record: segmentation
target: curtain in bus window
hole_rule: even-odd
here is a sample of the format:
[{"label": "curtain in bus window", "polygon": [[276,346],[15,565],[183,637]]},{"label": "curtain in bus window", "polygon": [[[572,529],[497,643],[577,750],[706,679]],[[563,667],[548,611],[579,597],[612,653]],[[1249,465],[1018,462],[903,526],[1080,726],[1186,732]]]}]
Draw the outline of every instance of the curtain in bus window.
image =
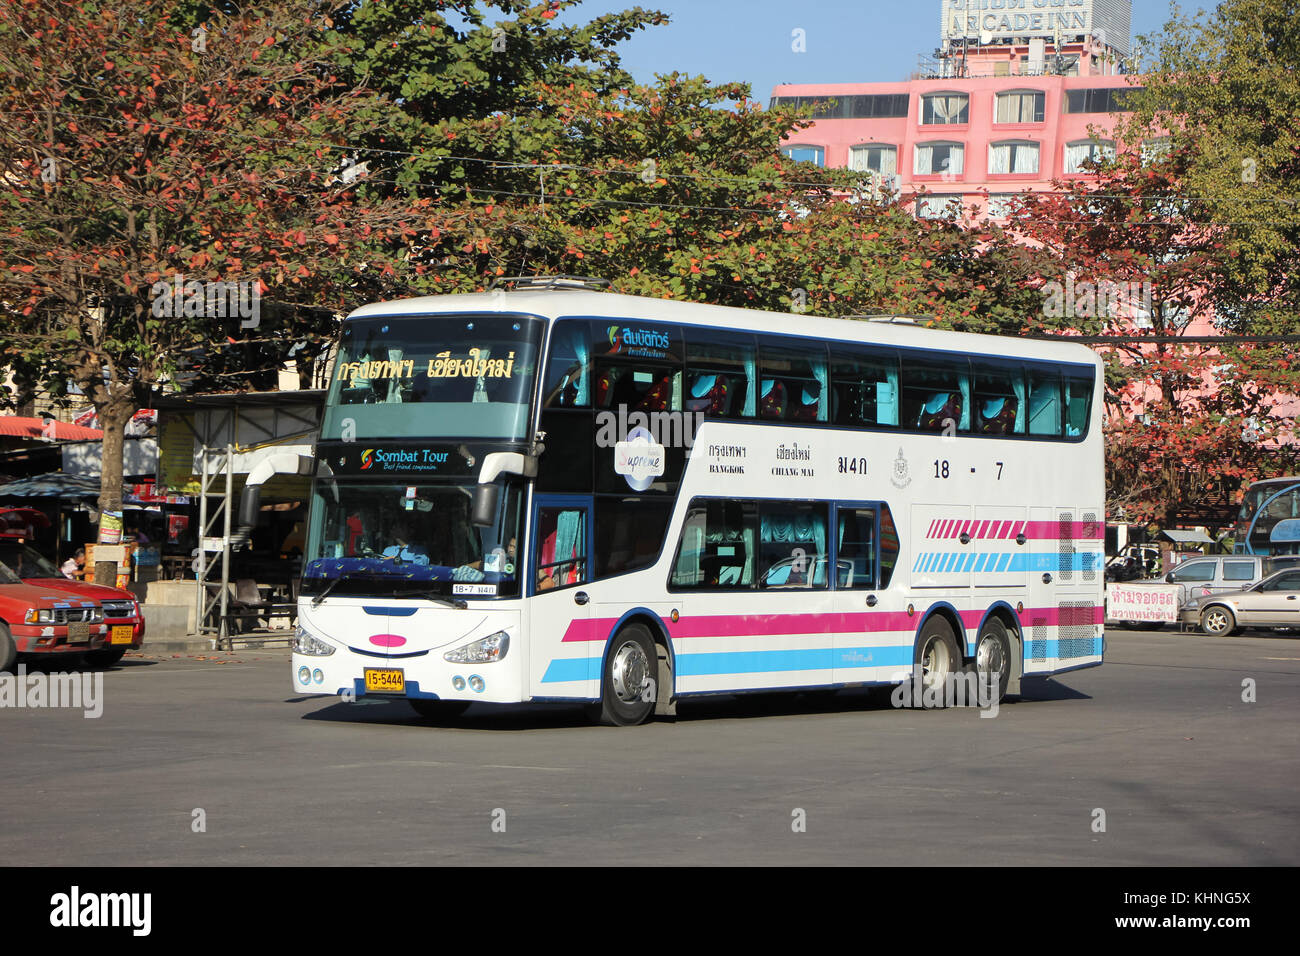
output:
[{"label": "curtain in bus window", "polygon": [[[560,560],[580,557],[580,540],[582,533],[582,512],[571,509],[559,511],[556,523],[556,540],[555,551]],[[564,583],[577,583],[580,579],[580,564],[576,561],[568,565],[557,568],[564,575],[555,577]]]},{"label": "curtain in bus window", "polygon": [[[384,403],[401,403],[403,399],[403,379],[397,376],[390,376],[387,381],[386,396],[380,401]],[[400,348],[387,348],[386,352],[388,360],[395,365],[399,364],[403,358],[404,350]]]},{"label": "curtain in bus window", "polygon": [[887,370],[887,380],[877,384],[877,424],[897,426],[899,422],[899,409],[898,405],[899,389],[899,373],[896,366]]},{"label": "curtain in bus window", "polygon": [[966,370],[954,364],[931,364],[909,363],[904,366],[902,382],[903,422],[905,427],[938,432],[957,428],[964,416],[964,391],[960,381],[966,377]]},{"label": "curtain in bus window", "polygon": [[1077,437],[1083,435],[1087,427],[1092,386],[1091,381],[1070,373],[1066,379],[1065,401],[1066,421],[1066,436]]},{"label": "curtain in bus window", "polygon": [[1014,430],[1016,434],[1026,434],[1027,416],[1026,385],[1023,375],[1017,374],[1012,377],[1012,384],[1016,398],[1017,408],[1016,407]]},{"label": "curtain in bus window", "polygon": [[762,503],[760,514],[760,539],[763,588],[825,587],[826,526],[824,514],[819,514],[817,509],[824,511],[825,505],[798,505]]},{"label": "curtain in bus window", "polygon": [[591,368],[588,324],[584,321],[560,321],[555,327],[550,348],[544,394],[545,407],[587,407],[591,400]]},{"label": "curtain in bus window", "polygon": [[1054,372],[1042,372],[1030,371],[1029,413],[1028,418],[1029,434],[1034,435],[1061,435],[1061,408],[1059,379]]},{"label": "curtain in bus window", "polygon": [[757,362],[755,356],[751,355],[744,360],[744,366],[746,377],[746,392],[743,411],[744,417],[754,417],[757,413]]},{"label": "curtain in bus window", "polygon": [[900,544],[897,532],[889,506],[882,503],[880,515],[880,559],[881,577],[880,584],[881,588],[888,588],[891,580],[893,571],[898,559]]},{"label": "curtain in bus window", "polygon": [[828,421],[829,398],[829,386],[827,361],[823,357],[814,359],[812,363],[813,372],[818,384],[817,409],[817,420],[823,422]]},{"label": "curtain in bus window", "polygon": [[690,328],[686,330],[686,369],[681,401],[685,410],[718,418],[753,417],[756,409],[756,349],[753,337],[742,333],[730,333],[719,330]]},{"label": "curtain in bus window", "polygon": [[970,431],[971,425],[971,388],[970,377],[966,374],[961,374],[959,383],[962,399],[962,403],[959,426],[960,430],[966,432]]}]

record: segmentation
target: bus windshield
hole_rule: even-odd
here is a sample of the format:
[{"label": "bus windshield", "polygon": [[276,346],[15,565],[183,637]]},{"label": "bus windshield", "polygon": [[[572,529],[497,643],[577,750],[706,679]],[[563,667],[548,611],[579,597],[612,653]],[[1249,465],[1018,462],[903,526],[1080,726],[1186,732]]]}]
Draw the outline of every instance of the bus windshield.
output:
[{"label": "bus windshield", "polygon": [[527,438],[531,396],[542,329],[541,320],[517,315],[459,315],[361,318],[345,323],[330,386],[321,435],[324,440],[403,437],[520,440]]},{"label": "bus windshield", "polygon": [[473,484],[420,484],[343,481],[320,476],[314,485],[302,593],[312,595],[328,587],[333,595],[420,593],[427,595],[510,596],[518,594],[518,555],[521,544],[523,491],[519,484],[508,485],[500,496],[495,523],[487,527],[474,526],[469,519]]}]

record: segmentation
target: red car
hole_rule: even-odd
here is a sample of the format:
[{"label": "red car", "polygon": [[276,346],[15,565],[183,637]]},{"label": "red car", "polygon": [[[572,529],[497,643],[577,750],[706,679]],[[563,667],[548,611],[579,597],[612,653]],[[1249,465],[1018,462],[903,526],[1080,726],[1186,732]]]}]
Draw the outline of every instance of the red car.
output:
[{"label": "red car", "polygon": [[27,543],[33,524],[47,521],[41,513],[30,509],[5,509],[0,515],[0,671],[11,670],[19,657],[58,656],[72,661],[80,654],[91,667],[108,667],[119,661],[127,650],[140,648],[145,630],[143,615],[134,596],[123,590],[68,579]]}]

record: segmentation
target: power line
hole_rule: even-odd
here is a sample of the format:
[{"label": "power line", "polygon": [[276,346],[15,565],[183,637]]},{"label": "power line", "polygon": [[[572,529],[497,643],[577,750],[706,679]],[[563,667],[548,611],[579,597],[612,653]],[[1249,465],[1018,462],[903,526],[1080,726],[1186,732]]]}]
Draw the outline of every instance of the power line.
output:
[{"label": "power line", "polygon": [[[477,163],[496,169],[544,172],[566,170],[607,175],[643,176],[641,170],[608,168],[565,163],[516,163],[479,157],[341,144],[325,140],[290,139],[253,134],[241,134],[260,141],[288,146],[314,145],[345,152],[416,158],[426,161]],[[1224,202],[1265,203],[1300,206],[1300,199],[1277,196],[1243,197],[1228,196],[1206,197],[1185,195],[1171,196],[1138,196],[1104,193],[1087,193],[1077,196],[1079,201],[1107,200],[1130,202],[1215,204]],[[730,177],[712,176],[702,173],[661,173],[656,170],[656,178],[686,180],[732,186],[771,186],[854,191],[854,185],[847,183],[774,180],[738,176]],[[987,187],[980,190],[914,193],[935,197],[977,195],[981,194],[1040,197],[1069,198],[1071,194],[1055,190],[1029,190],[1008,194],[989,193]],[[133,125],[120,118],[67,110],[32,110],[0,111],[0,115],[45,115],[49,113],[128,126]],[[223,135],[218,130],[147,120],[150,126],[193,134],[215,136]],[[856,172],[847,168],[833,167],[837,171],[842,169],[846,175]],[[657,157],[648,156],[642,158],[657,161]]]}]

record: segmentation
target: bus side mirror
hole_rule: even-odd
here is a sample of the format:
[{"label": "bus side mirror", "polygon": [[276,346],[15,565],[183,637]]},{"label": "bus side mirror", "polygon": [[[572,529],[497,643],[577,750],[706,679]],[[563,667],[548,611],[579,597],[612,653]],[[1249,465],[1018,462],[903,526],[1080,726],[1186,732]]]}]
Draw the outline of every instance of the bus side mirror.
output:
[{"label": "bus side mirror", "polygon": [[1174,583],[1174,572],[1170,572],[1166,575],[1164,580],[1168,583]]},{"label": "bus side mirror", "polygon": [[473,493],[471,509],[471,522],[476,526],[490,526],[494,524],[498,505],[501,486],[495,483],[481,483],[476,485]]}]

